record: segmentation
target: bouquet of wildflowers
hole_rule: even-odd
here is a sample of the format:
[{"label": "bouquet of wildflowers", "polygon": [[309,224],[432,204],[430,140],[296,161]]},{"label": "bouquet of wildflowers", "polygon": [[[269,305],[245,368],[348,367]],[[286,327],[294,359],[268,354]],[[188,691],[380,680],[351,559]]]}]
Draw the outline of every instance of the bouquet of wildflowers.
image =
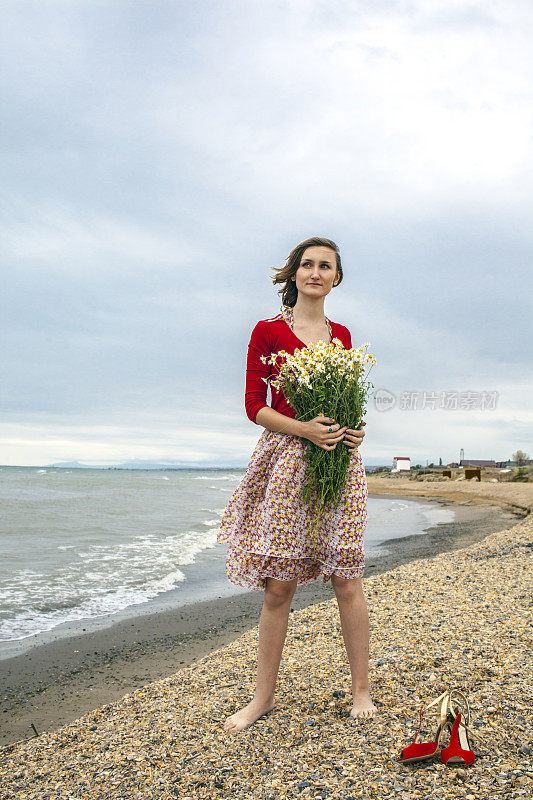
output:
[{"label": "bouquet of wildflowers", "polygon": [[[262,355],[263,362],[278,366],[279,375],[270,382],[277,390],[281,390],[295,412],[296,420],[309,421],[320,415],[330,417],[342,427],[357,429],[361,424],[370,390],[374,385],[367,380],[370,370],[376,362],[374,358],[367,350],[369,343],[360,348],[346,349],[337,337],[329,344],[322,342],[295,349],[293,356],[283,350],[273,353],[268,360]],[[335,449],[327,451],[307,439],[305,455],[307,461],[306,480],[303,490],[303,500],[317,512],[315,523],[320,518],[326,505],[337,507],[347,474],[351,451],[340,441]]]}]

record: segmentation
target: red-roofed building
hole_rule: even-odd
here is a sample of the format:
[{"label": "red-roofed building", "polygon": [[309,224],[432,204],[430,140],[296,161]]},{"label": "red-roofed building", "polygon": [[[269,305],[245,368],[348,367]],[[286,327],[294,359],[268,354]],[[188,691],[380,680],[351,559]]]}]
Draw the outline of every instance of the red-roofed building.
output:
[{"label": "red-roofed building", "polygon": [[408,457],[393,457],[393,465],[391,471],[392,472],[403,470],[410,471],[411,467],[410,458]]}]

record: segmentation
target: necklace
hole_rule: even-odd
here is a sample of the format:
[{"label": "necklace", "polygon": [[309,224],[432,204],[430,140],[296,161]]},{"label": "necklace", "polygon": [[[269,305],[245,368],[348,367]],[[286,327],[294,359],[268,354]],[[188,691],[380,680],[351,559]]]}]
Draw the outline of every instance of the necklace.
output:
[{"label": "necklace", "polygon": [[[281,306],[281,313],[283,317],[293,332],[294,334],[294,318],[293,307],[287,306]],[[326,316],[325,319],[328,328],[330,339],[330,343],[333,339],[332,330],[331,325],[329,320]]]}]

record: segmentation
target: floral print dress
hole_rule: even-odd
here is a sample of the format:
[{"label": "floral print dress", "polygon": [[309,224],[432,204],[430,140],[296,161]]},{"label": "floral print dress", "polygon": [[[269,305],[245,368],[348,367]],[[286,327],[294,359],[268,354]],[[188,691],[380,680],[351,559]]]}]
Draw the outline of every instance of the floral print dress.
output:
[{"label": "floral print dress", "polygon": [[[217,538],[217,542],[229,544],[225,562],[228,578],[234,584],[254,590],[265,590],[267,576],[282,580],[297,580],[298,585],[307,584],[321,577],[325,584],[333,574],[346,578],[360,577],[364,574],[365,560],[363,539],[367,518],[367,486],[364,465],[358,449],[352,450],[346,479],[337,507],[327,505],[318,525],[313,528],[311,511],[301,496],[305,478],[306,464],[304,453],[307,439],[264,429],[256,445],[245,473],[225,508]],[[341,441],[337,446],[346,447]]]}]

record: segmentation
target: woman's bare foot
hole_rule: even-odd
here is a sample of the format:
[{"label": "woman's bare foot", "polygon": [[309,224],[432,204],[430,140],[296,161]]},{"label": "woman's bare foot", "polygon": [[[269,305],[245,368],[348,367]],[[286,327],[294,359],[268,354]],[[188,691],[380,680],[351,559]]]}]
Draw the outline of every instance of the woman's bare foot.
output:
[{"label": "woman's bare foot", "polygon": [[372,701],[368,690],[364,690],[355,693],[353,702],[353,706],[350,712],[350,716],[353,718],[372,718],[376,716],[378,710]]},{"label": "woman's bare foot", "polygon": [[223,729],[229,732],[236,732],[248,728],[260,717],[273,709],[274,705],[273,698],[268,701],[261,703],[253,700],[240,710],[227,718],[224,723]]}]

